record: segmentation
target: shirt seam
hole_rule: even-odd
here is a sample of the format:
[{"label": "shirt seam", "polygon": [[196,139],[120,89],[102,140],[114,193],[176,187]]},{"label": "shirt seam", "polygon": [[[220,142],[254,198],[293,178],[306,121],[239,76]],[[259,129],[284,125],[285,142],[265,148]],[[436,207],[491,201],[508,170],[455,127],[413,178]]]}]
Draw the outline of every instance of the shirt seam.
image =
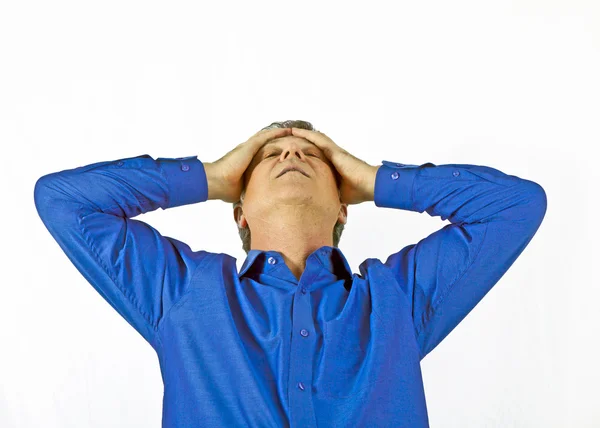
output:
[{"label": "shirt seam", "polygon": [[[81,215],[81,209],[78,218],[78,224],[88,246],[98,263],[122,294],[133,306],[147,323],[147,325],[154,331],[156,330],[150,316],[143,310],[139,301],[134,295],[130,295],[118,280],[114,277],[111,269],[108,269],[101,257],[100,257],[94,244],[90,241],[88,232],[82,223],[83,218],[88,215]],[[114,207],[132,206],[128,204],[116,204],[101,210],[105,215],[104,211]],[[140,203],[148,203],[145,199],[141,199]],[[121,217],[122,219],[126,220],[130,217]],[[91,214],[99,212],[94,210]]]},{"label": "shirt seam", "polygon": [[[191,282],[200,267],[204,266],[210,256],[206,257],[194,270],[184,287],[185,291],[175,304],[171,306],[165,315],[163,315],[155,324],[152,320],[149,314],[144,311],[140,301],[136,298],[134,294],[128,293],[127,291],[117,279],[113,277],[111,270],[107,268],[102,259],[99,255],[95,246],[89,239],[89,235],[82,223],[83,218],[88,215],[81,215],[81,209],[78,218],[78,223],[88,246],[98,263],[122,294],[133,306],[146,322],[148,327],[156,334],[162,324],[162,320],[164,320],[175,306],[188,294]],[[91,214],[99,212],[107,214],[105,211],[115,208],[132,207],[136,206],[122,202],[121,204],[114,204],[108,207],[102,208],[98,211],[94,210]],[[150,201],[140,195],[139,203],[146,205],[150,205]],[[119,217],[125,220],[133,218],[130,217]],[[162,305],[162,293],[161,295],[161,307]],[[162,285],[164,286],[164,280]]]},{"label": "shirt seam", "polygon": [[413,205],[414,197],[414,190],[417,176],[420,176],[421,171],[419,168],[416,173],[415,175],[414,173],[413,179],[411,185],[411,190],[410,195],[409,206],[414,209],[414,203]]},{"label": "shirt seam", "polygon": [[170,194],[171,190],[169,181],[164,171],[163,167],[162,162],[158,162],[159,171],[167,186],[167,191],[165,195],[167,201],[166,206],[169,207],[171,206],[170,201]]},{"label": "shirt seam", "polygon": [[190,294],[193,289],[190,286],[192,281],[197,275],[199,270],[205,266],[210,259],[214,257],[211,253],[207,253],[207,255],[194,269],[189,279],[184,286],[184,291],[180,297],[173,303],[167,311],[160,319],[157,323],[155,330],[158,336],[160,336],[162,328],[165,322],[169,317],[172,311],[176,308],[181,306],[185,301]]},{"label": "shirt seam", "polygon": [[[450,293],[451,290],[458,281],[468,272],[470,267],[474,264],[481,252],[482,247],[485,240],[490,223],[486,221],[485,225],[486,225],[483,237],[475,255],[472,260],[464,270],[447,288],[443,295],[439,297],[438,302],[432,306],[431,312],[433,317],[437,316],[437,311],[441,305],[445,302],[446,298]],[[427,322],[422,322],[417,332],[416,338],[418,339],[426,324],[427,324],[432,320],[428,318]]]}]

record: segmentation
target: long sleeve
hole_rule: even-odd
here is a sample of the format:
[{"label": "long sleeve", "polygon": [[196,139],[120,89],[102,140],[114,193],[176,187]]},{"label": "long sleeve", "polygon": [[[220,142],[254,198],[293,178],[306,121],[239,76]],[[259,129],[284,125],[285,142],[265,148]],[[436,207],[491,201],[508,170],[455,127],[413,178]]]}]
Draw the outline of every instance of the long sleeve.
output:
[{"label": "long sleeve", "polygon": [[411,305],[415,334],[422,359],[430,352],[460,323],[507,271],[535,235],[545,215],[547,204],[545,191],[538,183],[507,174],[490,167],[464,164],[435,165],[431,163],[412,165],[383,161],[376,175],[374,201],[376,206],[408,210],[448,219],[450,223],[415,244],[409,245],[390,255],[385,263],[393,272],[401,290],[407,297]]},{"label": "long sleeve", "polygon": [[96,163],[43,176],[35,183],[34,198],[37,211],[46,228],[78,270],[107,302],[155,348],[157,338],[155,332],[161,319],[182,295],[193,273],[207,254],[203,251],[193,252],[188,245],[175,239],[163,236],[151,226],[132,217],[160,208],[165,209],[208,200],[208,184],[203,164],[194,156],[182,158],[159,158],[155,160],[147,154],[136,157]]}]

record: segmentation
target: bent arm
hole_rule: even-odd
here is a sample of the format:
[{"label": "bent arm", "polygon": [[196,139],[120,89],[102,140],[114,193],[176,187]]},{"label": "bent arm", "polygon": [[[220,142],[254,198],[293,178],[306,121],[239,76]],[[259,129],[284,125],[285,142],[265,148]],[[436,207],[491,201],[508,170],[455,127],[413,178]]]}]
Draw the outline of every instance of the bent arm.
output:
[{"label": "bent arm", "polygon": [[466,316],[482,299],[506,272],[533,238],[545,215],[547,204],[545,191],[540,185],[532,181],[509,175],[491,167],[463,164],[435,165],[431,163],[420,165],[407,165],[384,161],[377,174],[374,199],[376,206],[408,210],[440,217],[451,222],[417,243],[409,245],[390,255],[385,263],[393,272],[400,290],[410,302],[415,333],[422,358],[437,346]]},{"label": "bent arm", "polygon": [[189,280],[206,255],[205,251],[193,252],[187,244],[162,235],[151,226],[132,217],[161,208],[166,209],[206,201],[208,196],[207,177],[202,163],[194,156],[182,158],[159,158],[155,160],[147,154],[136,157],[96,163],[43,176],[35,183],[34,200],[37,211],[45,226],[67,256],[79,271],[106,301],[149,342],[154,346],[156,328],[161,319],[185,291]]}]

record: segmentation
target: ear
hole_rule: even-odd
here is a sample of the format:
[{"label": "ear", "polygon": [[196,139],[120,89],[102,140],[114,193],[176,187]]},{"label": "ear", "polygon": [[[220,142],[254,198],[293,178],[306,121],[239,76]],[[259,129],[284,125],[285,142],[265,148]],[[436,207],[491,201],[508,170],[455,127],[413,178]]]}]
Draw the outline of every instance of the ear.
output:
[{"label": "ear", "polygon": [[248,224],[242,209],[241,205],[239,205],[234,208],[233,215],[234,215],[234,219],[239,229],[240,228],[244,228],[248,227]]},{"label": "ear", "polygon": [[340,210],[338,214],[338,221],[343,224],[346,224],[347,222],[348,204],[344,203],[342,203],[340,207]]}]

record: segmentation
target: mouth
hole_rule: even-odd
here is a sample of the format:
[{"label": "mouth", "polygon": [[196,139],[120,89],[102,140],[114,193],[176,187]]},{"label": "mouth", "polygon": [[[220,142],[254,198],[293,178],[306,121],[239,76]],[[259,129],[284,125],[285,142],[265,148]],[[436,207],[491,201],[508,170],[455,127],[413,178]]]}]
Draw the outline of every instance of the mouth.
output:
[{"label": "mouth", "polygon": [[291,167],[293,168],[287,168],[282,171],[277,177],[278,178],[285,174],[289,172],[297,172],[307,177],[310,177],[304,171],[299,168]]}]

